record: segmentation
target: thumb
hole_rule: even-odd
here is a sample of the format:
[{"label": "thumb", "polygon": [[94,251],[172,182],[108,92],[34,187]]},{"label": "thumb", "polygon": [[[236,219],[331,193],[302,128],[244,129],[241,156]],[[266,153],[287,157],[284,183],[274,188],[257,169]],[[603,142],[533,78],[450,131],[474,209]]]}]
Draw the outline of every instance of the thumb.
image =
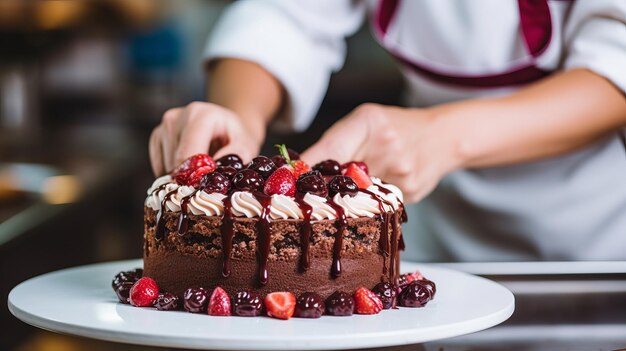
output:
[{"label": "thumb", "polygon": [[321,139],[301,154],[301,158],[306,162],[311,165],[327,159],[333,159],[341,163],[357,159],[360,154],[362,154],[362,149],[367,139],[368,130],[366,125],[359,123],[360,118],[358,112],[353,112],[336,123],[324,133]]}]

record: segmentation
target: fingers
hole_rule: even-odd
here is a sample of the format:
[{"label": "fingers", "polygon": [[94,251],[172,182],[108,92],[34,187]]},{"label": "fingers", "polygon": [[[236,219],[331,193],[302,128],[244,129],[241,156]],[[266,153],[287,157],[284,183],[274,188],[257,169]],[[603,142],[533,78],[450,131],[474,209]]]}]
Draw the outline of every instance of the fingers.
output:
[{"label": "fingers", "polygon": [[174,153],[178,144],[180,133],[181,131],[179,127],[179,120],[185,117],[182,108],[174,108],[165,112],[160,126],[161,130],[160,135],[163,163],[165,172],[169,172],[173,170],[176,165],[174,161]]},{"label": "fingers", "polygon": [[333,159],[341,163],[353,160],[362,160],[364,156],[368,154],[368,136],[372,133],[373,119],[377,118],[376,114],[380,113],[377,105],[369,104],[365,104],[360,106],[338,122],[333,125],[330,129],[326,131],[320,140],[300,155],[307,163],[312,165],[326,159]]},{"label": "fingers", "polygon": [[199,109],[190,104],[185,110],[186,118],[184,119],[185,125],[181,126],[182,131],[173,155],[173,162],[176,166],[181,163],[190,156],[200,153],[208,153],[211,142],[214,138],[216,133],[216,128],[219,121],[212,113],[212,108]]},{"label": "fingers", "polygon": [[161,129],[158,125],[151,134],[149,141],[149,153],[152,169],[155,176],[158,177],[165,173],[163,161],[162,147],[161,142]]}]

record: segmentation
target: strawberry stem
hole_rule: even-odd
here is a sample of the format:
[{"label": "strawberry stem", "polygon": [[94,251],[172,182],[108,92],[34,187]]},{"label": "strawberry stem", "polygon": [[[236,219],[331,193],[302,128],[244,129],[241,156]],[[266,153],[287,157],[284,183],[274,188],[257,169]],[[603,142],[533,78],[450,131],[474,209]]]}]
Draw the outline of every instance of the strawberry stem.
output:
[{"label": "strawberry stem", "polygon": [[288,150],[285,144],[275,144],[275,147],[277,147],[281,156],[286,160],[287,164],[291,165],[292,165],[292,167],[295,162],[290,159]]}]

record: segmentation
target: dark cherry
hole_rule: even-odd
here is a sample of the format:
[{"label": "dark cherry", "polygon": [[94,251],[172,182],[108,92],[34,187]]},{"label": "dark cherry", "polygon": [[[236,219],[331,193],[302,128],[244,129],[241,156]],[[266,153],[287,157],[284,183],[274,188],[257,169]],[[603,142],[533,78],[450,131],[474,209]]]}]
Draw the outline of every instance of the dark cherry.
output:
[{"label": "dark cherry", "polygon": [[169,293],[162,293],[156,298],[154,305],[158,310],[167,311],[171,311],[180,309],[180,301],[179,297],[173,294]]},{"label": "dark cherry", "polygon": [[383,309],[389,309],[395,307],[396,304],[397,288],[394,284],[381,282],[376,285],[372,290],[373,293],[379,297],[383,304]]},{"label": "dark cherry", "polygon": [[112,281],[112,286],[113,290],[116,290],[118,286],[125,282],[129,282],[134,283],[141,278],[143,274],[143,270],[138,268],[138,269],[133,270],[129,271],[124,271],[120,272],[116,275]]},{"label": "dark cherry", "polygon": [[325,309],[325,305],[322,299],[318,294],[311,292],[305,292],[298,296],[296,300],[296,305],[294,315],[294,317],[305,318],[320,318],[323,314]]},{"label": "dark cherry", "polygon": [[405,287],[402,292],[398,297],[398,305],[405,307],[421,307],[425,306],[427,302],[431,299],[431,295],[430,291],[427,286],[423,284],[418,281],[414,281]]},{"label": "dark cherry", "polygon": [[230,180],[232,180],[237,171],[238,170],[231,166],[218,166],[215,171],[217,173],[219,173],[225,176]]},{"label": "dark cherry", "polygon": [[271,160],[276,166],[278,168],[286,164],[287,164],[285,158],[280,155],[275,155],[271,157]]},{"label": "dark cherry", "polygon": [[235,174],[233,178],[232,183],[235,189],[245,191],[249,191],[253,192],[262,190],[264,183],[263,178],[256,172],[250,169],[243,169]]},{"label": "dark cherry", "polygon": [[287,149],[289,157],[292,161],[295,160],[299,160],[300,158],[300,154],[296,151],[290,148]]},{"label": "dark cherry", "polygon": [[228,177],[220,173],[214,172],[203,175],[201,182],[201,187],[205,192],[210,193],[216,193],[227,194],[231,187],[231,182]]},{"label": "dark cherry", "polygon": [[337,291],[327,298],[326,303],[326,310],[327,314],[335,316],[349,316],[353,314],[354,310],[354,305],[355,303],[353,298],[350,294],[341,291]]},{"label": "dark cherry", "polygon": [[203,288],[188,288],[184,293],[183,298],[184,302],[183,304],[185,310],[192,313],[205,313],[207,310],[209,300],[209,296],[208,291]]},{"label": "dark cherry", "polygon": [[314,166],[312,169],[315,170],[319,171],[323,176],[340,175],[341,173],[341,167],[340,165],[337,161],[329,159],[328,160],[322,161]]},{"label": "dark cherry", "polygon": [[331,197],[338,193],[343,196],[347,194],[353,197],[358,193],[358,186],[351,177],[338,175],[332,178],[328,185],[329,193]]},{"label": "dark cherry", "polygon": [[275,164],[268,158],[264,156],[257,156],[251,161],[247,168],[256,172],[260,175],[266,180],[277,168]]},{"label": "dark cherry", "polygon": [[322,197],[326,197],[328,194],[328,188],[324,180],[321,175],[318,171],[312,171],[304,174],[299,177],[296,183],[296,188],[297,192],[303,195],[308,193]]},{"label": "dark cherry", "polygon": [[121,283],[116,287],[115,292],[120,302],[124,304],[130,304],[129,298],[130,294],[130,291],[134,284],[134,282],[126,281]]},{"label": "dark cherry", "polygon": [[239,170],[243,169],[243,162],[241,158],[237,155],[235,154],[228,154],[216,160],[216,165],[219,166],[228,166],[232,167],[237,170]]},{"label": "dark cherry", "polygon": [[400,291],[409,284],[408,278],[408,274],[404,273],[406,274],[401,274],[398,279],[398,287],[400,290]]},{"label": "dark cherry", "polygon": [[431,294],[431,299],[433,299],[436,293],[436,285],[433,281],[423,278],[422,279],[417,282],[419,282],[423,285],[425,285],[429,290]]},{"label": "dark cherry", "polygon": [[263,304],[263,300],[257,292],[253,291],[239,291],[235,296],[232,301],[232,312],[234,315],[246,317],[253,317],[261,315],[262,311]]}]

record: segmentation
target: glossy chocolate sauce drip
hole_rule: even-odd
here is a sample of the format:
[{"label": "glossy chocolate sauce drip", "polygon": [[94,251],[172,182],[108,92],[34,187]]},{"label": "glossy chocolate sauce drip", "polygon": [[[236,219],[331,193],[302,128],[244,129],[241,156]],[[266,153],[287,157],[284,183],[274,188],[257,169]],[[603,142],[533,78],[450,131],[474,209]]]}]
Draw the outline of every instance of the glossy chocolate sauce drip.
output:
[{"label": "glossy chocolate sauce drip", "polygon": [[161,202],[160,208],[156,216],[157,226],[155,235],[155,239],[157,244],[164,238],[165,232],[165,224],[164,215],[166,204],[166,202],[170,200],[172,196],[176,194],[177,189],[171,191],[166,194]]},{"label": "glossy chocolate sauce drip", "polygon": [[296,196],[295,200],[303,214],[303,222],[300,228],[300,241],[301,251],[300,264],[299,268],[301,272],[307,271],[310,267],[310,251],[311,221],[312,208],[309,204],[304,201],[303,196],[298,193]]},{"label": "glossy chocolate sauce drip", "polygon": [[399,245],[398,230],[399,223],[398,222],[399,213],[394,211],[393,215],[392,226],[391,244],[390,267],[390,276],[394,284],[398,284],[399,265],[398,252]]},{"label": "glossy chocolate sauce drip", "polygon": [[263,286],[268,282],[268,272],[267,265],[271,241],[271,224],[270,219],[271,197],[259,192],[255,192],[253,195],[262,206],[262,210],[261,215],[257,224],[257,248],[258,270],[258,277],[259,281]]},{"label": "glossy chocolate sauce drip", "polygon": [[234,225],[232,213],[232,194],[230,194],[224,198],[223,203],[224,207],[223,211],[224,211],[222,222],[220,229],[221,233],[222,249],[223,262],[222,275],[224,277],[228,277],[231,272],[230,263],[230,259],[232,248],[232,243],[234,235]]},{"label": "glossy chocolate sauce drip", "polygon": [[335,211],[337,215],[337,219],[335,223],[336,231],[335,235],[335,239],[333,249],[333,261],[331,269],[331,274],[334,279],[340,276],[342,271],[341,262],[341,255],[343,244],[343,234],[347,226],[347,221],[344,209],[333,201],[333,199],[329,197],[328,199],[328,203]]},{"label": "glossy chocolate sauce drip", "polygon": [[181,201],[181,212],[179,216],[178,227],[178,234],[182,236],[188,231],[188,205],[190,200],[195,196],[198,191],[201,191],[201,189],[196,189],[188,196],[184,197]]},{"label": "glossy chocolate sauce drip", "polygon": [[[400,214],[400,219],[401,223],[406,223],[408,219],[404,203],[396,196],[397,201],[398,201],[400,206],[398,211]],[[399,250],[404,251],[405,249],[405,243],[402,235],[399,239],[398,248]],[[392,194],[393,192],[387,188],[381,185],[378,185],[380,191],[387,195],[388,194]]]},{"label": "glossy chocolate sauce drip", "polygon": [[[368,190],[364,189],[360,189],[358,190],[369,195],[375,200],[377,201],[379,209],[380,215],[383,220],[383,226],[382,224],[379,240],[379,246],[382,253],[385,258],[383,261],[383,275],[387,275],[387,258],[390,258],[390,239],[389,230],[390,218],[393,214],[393,212],[389,212],[385,209],[384,205],[388,206],[393,210],[393,205],[388,201],[384,199],[380,196]],[[391,258],[389,264],[391,267]]]}]

